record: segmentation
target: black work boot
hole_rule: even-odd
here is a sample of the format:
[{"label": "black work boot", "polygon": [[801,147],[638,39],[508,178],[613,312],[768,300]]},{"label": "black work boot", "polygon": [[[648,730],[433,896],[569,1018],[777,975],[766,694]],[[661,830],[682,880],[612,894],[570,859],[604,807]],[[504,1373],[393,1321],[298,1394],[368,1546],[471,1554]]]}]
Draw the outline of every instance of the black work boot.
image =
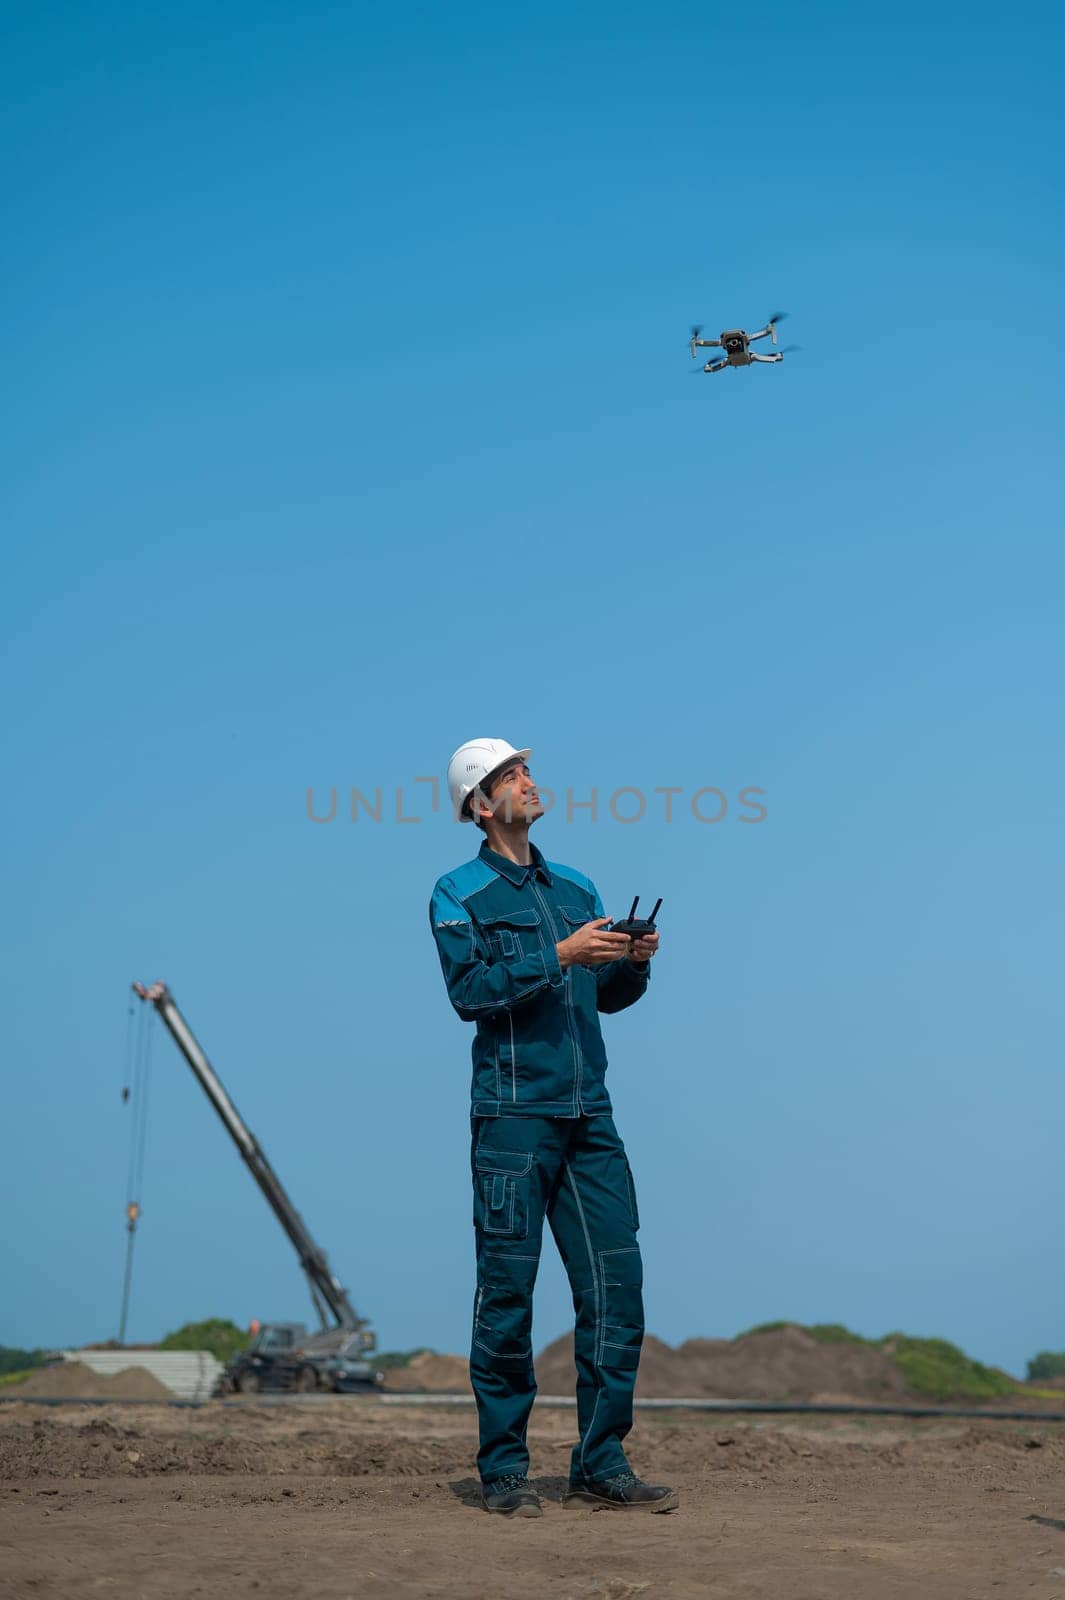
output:
[{"label": "black work boot", "polygon": [[486,1511],[509,1516],[536,1517],[542,1514],[541,1505],[525,1474],[510,1473],[482,1484],[482,1504]]},{"label": "black work boot", "polygon": [[646,1483],[629,1469],[606,1478],[572,1481],[563,1499],[563,1506],[571,1507],[627,1509],[660,1513],[675,1510],[679,1504],[679,1497],[676,1491],[664,1486],[654,1486]]}]

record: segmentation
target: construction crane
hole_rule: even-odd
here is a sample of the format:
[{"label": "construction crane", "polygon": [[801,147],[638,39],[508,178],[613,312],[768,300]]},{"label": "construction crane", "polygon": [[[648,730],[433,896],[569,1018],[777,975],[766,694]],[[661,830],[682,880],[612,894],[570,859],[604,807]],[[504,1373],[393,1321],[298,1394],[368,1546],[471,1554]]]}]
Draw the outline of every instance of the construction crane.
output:
[{"label": "construction crane", "polygon": [[377,1342],[368,1322],[357,1314],[346,1291],[330,1269],[325,1252],[316,1244],[255,1137],[244,1122],[165,983],[157,982],[147,986],[134,982],[133,991],[155,1009],[226,1128],[245,1163],[297,1253],[320,1324],[319,1332],[310,1334],[300,1323],[268,1323],[257,1326],[250,1348],[239,1353],[227,1367],[227,1385],[248,1393],[264,1388],[310,1391],[319,1388],[354,1390],[376,1387],[380,1377],[364,1358]]}]

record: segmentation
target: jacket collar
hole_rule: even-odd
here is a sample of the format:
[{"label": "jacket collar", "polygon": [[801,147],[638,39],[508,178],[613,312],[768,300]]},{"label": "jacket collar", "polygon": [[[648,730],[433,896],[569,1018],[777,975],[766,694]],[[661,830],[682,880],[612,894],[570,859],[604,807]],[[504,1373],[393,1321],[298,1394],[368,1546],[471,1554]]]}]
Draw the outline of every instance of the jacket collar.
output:
[{"label": "jacket collar", "polygon": [[550,886],[552,879],[543,856],[536,846],[530,843],[531,862],[529,867],[521,865],[495,852],[484,842],[479,849],[479,859],[499,874],[505,877],[517,887],[522,887],[528,878],[535,875]]}]

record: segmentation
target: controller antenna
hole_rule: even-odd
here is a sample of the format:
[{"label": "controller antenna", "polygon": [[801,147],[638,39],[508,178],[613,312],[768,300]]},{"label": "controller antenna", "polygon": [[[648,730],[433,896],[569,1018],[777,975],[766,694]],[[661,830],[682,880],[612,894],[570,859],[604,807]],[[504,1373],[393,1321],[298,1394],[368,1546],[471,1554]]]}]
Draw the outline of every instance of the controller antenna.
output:
[{"label": "controller antenna", "polygon": [[639,898],[638,894],[634,899],[628,916],[627,921],[631,921],[635,920]]},{"label": "controller antenna", "polygon": [[662,903],[662,897],[659,897],[654,907],[648,920],[651,925],[653,926],[660,907]]}]

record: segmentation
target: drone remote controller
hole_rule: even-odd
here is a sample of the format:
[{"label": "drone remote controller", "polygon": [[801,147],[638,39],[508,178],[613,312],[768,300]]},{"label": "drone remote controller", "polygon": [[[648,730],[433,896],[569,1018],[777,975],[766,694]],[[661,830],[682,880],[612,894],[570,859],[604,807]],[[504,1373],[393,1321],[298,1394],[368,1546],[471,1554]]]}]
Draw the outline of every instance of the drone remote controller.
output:
[{"label": "drone remote controller", "polygon": [[612,923],[607,931],[623,934],[633,939],[657,932],[655,921],[662,902],[661,896],[656,903],[649,918],[638,918],[636,914],[639,898],[638,894],[634,899],[627,918]]}]

